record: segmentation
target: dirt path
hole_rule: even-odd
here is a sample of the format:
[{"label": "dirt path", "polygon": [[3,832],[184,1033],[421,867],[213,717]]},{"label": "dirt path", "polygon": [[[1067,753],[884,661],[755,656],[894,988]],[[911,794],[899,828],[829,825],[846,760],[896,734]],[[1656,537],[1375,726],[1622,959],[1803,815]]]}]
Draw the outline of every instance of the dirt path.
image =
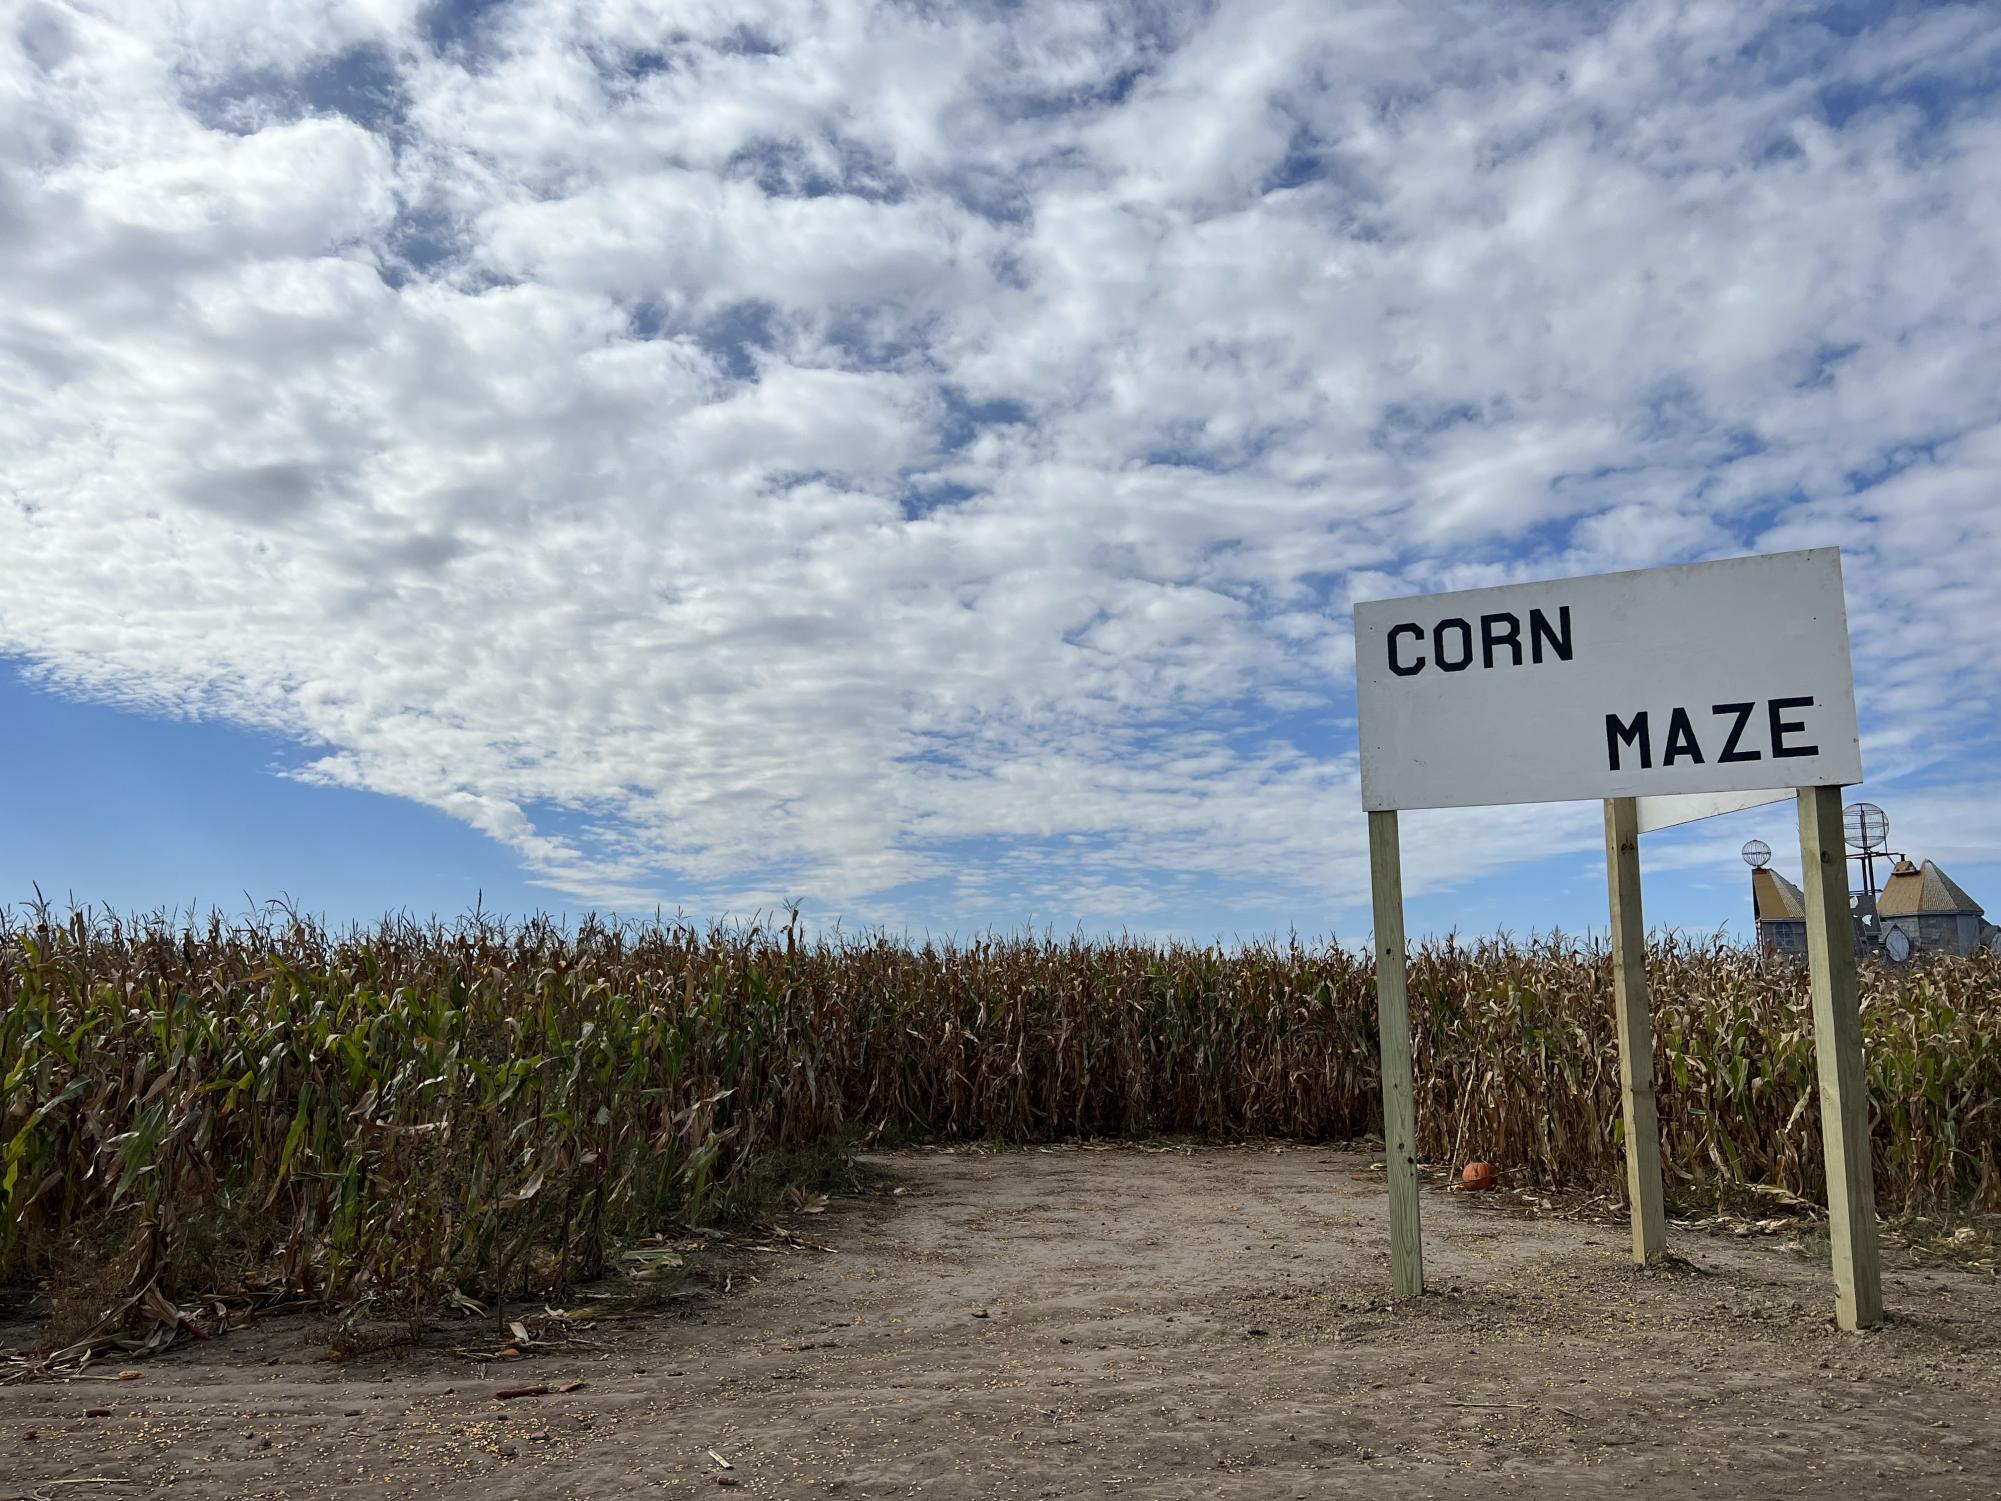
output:
[{"label": "dirt path", "polygon": [[[730,1297],[708,1296],[590,1332],[596,1342],[484,1371],[435,1349],[335,1366],[324,1359],[325,1331],[282,1319],[147,1363],[138,1382],[0,1388],[0,1497],[406,1498],[839,1497],[1801,1496],[1992,1497],[2001,1493],[2001,1281],[1971,1272],[1894,1272],[1888,1280],[1889,1327],[1861,1336],[1834,1332],[1826,1273],[1768,1243],[1675,1234],[1694,1269],[1643,1275],[1626,1265],[1620,1229],[1511,1215],[1489,1201],[1431,1193],[1423,1205],[1433,1297],[1388,1305],[1385,1193],[1365,1157],[1313,1149],[1122,1150],[912,1153],[874,1160],[904,1194],[875,1193],[792,1222],[836,1253],[804,1249],[747,1262]],[[498,1403],[502,1385],[587,1380],[582,1392]]]}]

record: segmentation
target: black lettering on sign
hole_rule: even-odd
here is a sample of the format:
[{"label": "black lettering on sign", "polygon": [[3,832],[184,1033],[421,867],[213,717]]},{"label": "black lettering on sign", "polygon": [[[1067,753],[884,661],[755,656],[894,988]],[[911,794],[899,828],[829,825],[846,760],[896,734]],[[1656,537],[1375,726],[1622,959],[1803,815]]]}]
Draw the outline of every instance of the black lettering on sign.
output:
[{"label": "black lettering on sign", "polygon": [[1411,663],[1407,665],[1400,660],[1398,652],[1398,638],[1406,633],[1422,643],[1424,633],[1421,628],[1414,624],[1405,623],[1396,625],[1390,630],[1388,638],[1388,658],[1391,671],[1400,676],[1410,676],[1421,672],[1426,660],[1420,655]]},{"label": "black lettering on sign", "polygon": [[1817,745],[1785,745],[1785,736],[1807,729],[1804,720],[1786,720],[1783,716],[1786,710],[1813,706],[1815,701],[1809,696],[1770,699],[1768,708],[1773,758],[1807,757],[1819,754]]},{"label": "black lettering on sign", "polygon": [[1540,664],[1543,660],[1543,648],[1546,642],[1556,658],[1565,661],[1573,660],[1570,607],[1566,605],[1558,609],[1559,630],[1552,629],[1547,618],[1539,608],[1530,610],[1530,622],[1533,663]]},{"label": "black lettering on sign", "polygon": [[1620,746],[1638,747],[1640,769],[1652,769],[1652,757],[1647,711],[1640,711],[1635,715],[1631,724],[1626,724],[1615,714],[1606,714],[1606,728],[1609,770],[1616,771],[1621,769]]},{"label": "black lettering on sign", "polygon": [[1663,767],[1674,765],[1678,759],[1687,758],[1697,765],[1704,764],[1704,757],[1697,742],[1687,710],[1678,706],[1672,710],[1669,733],[1662,760]]},{"label": "black lettering on sign", "polygon": [[1512,612],[1497,612],[1479,616],[1477,631],[1468,619],[1455,617],[1440,620],[1430,629],[1431,655],[1428,661],[1421,648],[1427,633],[1423,626],[1409,622],[1395,624],[1388,632],[1386,653],[1390,670],[1397,676],[1415,676],[1430,667],[1449,672],[1462,672],[1474,664],[1476,638],[1481,667],[1491,670],[1497,666],[1524,666],[1525,659],[1539,666],[1546,658],[1567,662],[1574,659],[1571,612],[1568,605],[1557,608],[1554,621],[1540,608],[1529,610],[1525,643],[1523,618]]},{"label": "black lettering on sign", "polygon": [[1495,666],[1496,647],[1506,646],[1512,655],[1512,665],[1518,666],[1522,664],[1521,627],[1518,618],[1511,613],[1482,615],[1480,623],[1481,629],[1483,666],[1489,670]]},{"label": "black lettering on sign", "polygon": [[[1766,701],[1771,754],[1775,758],[1811,757],[1820,753],[1817,744],[1789,743],[1789,738],[1801,735],[1808,727],[1806,721],[1787,717],[1789,712],[1814,706],[1812,697],[1785,697]],[[1606,714],[1608,765],[1612,771],[1622,770],[1622,749],[1637,752],[1639,769],[1653,769],[1649,714],[1641,710],[1628,721],[1615,714]],[[1679,706],[1671,710],[1660,766],[1665,770],[1685,761],[1698,766],[1706,763],[1689,711]],[[1763,752],[1740,744],[1758,705],[1757,701],[1712,705],[1711,714],[1731,722],[1718,762],[1752,762],[1764,759]]]},{"label": "black lettering on sign", "polygon": [[1757,705],[1754,701],[1712,705],[1712,715],[1734,715],[1735,719],[1718,759],[1719,763],[1754,761],[1763,759],[1757,750],[1740,750],[1738,744]]},{"label": "black lettering on sign", "polygon": [[[1469,667],[1473,659],[1472,630],[1468,622],[1460,618],[1448,618],[1437,623],[1432,632],[1434,658],[1438,666],[1448,672],[1460,671]],[[1447,630],[1457,630],[1459,641],[1459,655],[1456,661],[1448,659]]]}]

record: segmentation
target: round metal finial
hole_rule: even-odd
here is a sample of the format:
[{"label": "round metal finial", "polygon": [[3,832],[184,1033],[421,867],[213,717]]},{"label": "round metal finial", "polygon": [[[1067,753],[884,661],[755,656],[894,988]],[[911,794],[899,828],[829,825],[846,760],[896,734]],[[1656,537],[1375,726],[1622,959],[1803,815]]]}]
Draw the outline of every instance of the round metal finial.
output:
[{"label": "round metal finial", "polygon": [[1746,864],[1755,869],[1762,868],[1768,864],[1771,858],[1771,849],[1763,840],[1751,839],[1742,846],[1741,855]]},{"label": "round metal finial", "polygon": [[1887,842],[1889,825],[1887,815],[1880,806],[1861,801],[1844,809],[1844,830],[1846,843],[1849,847],[1867,852],[1883,848]]}]

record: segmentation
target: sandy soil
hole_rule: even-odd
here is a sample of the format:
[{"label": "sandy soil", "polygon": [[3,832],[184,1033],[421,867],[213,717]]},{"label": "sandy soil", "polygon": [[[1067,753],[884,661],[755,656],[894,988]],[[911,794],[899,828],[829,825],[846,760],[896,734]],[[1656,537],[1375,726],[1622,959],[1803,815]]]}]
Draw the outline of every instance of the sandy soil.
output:
[{"label": "sandy soil", "polygon": [[[1429,1192],[1424,1203],[1431,1296],[1388,1302],[1385,1193],[1367,1158],[1316,1148],[911,1152],[873,1160],[885,1187],[789,1223],[828,1248],[722,1253],[711,1270],[731,1287],[596,1325],[575,1342],[484,1368],[446,1347],[491,1336],[446,1329],[426,1348],[333,1364],[324,1325],[283,1317],[145,1363],[139,1380],[0,1388],[0,1497],[410,1498],[811,1497],[1828,1496],[1991,1498],[2001,1493],[2001,1283],[1985,1272],[1900,1270],[1887,1279],[1891,1323],[1861,1336],[1835,1332],[1825,1271],[1770,1242],[1676,1232],[1672,1248],[1692,1265],[1648,1274],[1629,1267],[1621,1228],[1511,1213],[1497,1199]],[[500,1387],[585,1380],[578,1392],[500,1402]]]}]

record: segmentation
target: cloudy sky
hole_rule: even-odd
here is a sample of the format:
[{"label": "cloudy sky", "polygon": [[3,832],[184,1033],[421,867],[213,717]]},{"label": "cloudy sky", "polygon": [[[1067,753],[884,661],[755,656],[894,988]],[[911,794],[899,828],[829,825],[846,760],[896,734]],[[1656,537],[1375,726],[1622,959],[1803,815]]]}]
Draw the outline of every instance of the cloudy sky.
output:
[{"label": "cloudy sky", "polygon": [[[756,0],[15,0],[0,12],[0,725],[9,789],[0,900],[46,890],[130,907],[287,894],[338,916],[487,905],[743,912],[792,898],[819,917],[955,931],[1029,923],[1205,935],[1368,926],[1353,726],[1352,599],[1836,543],[1844,549],[1869,787],[1900,838],[2001,908],[1996,632],[2001,610],[2001,24],[1990,5],[1683,3],[760,3]],[[1419,927],[1603,923],[1595,807],[1408,815],[1406,865]],[[1653,915],[1700,928],[1743,919],[1738,843],[1756,833],[1798,862],[1784,806],[1648,839]]]}]

